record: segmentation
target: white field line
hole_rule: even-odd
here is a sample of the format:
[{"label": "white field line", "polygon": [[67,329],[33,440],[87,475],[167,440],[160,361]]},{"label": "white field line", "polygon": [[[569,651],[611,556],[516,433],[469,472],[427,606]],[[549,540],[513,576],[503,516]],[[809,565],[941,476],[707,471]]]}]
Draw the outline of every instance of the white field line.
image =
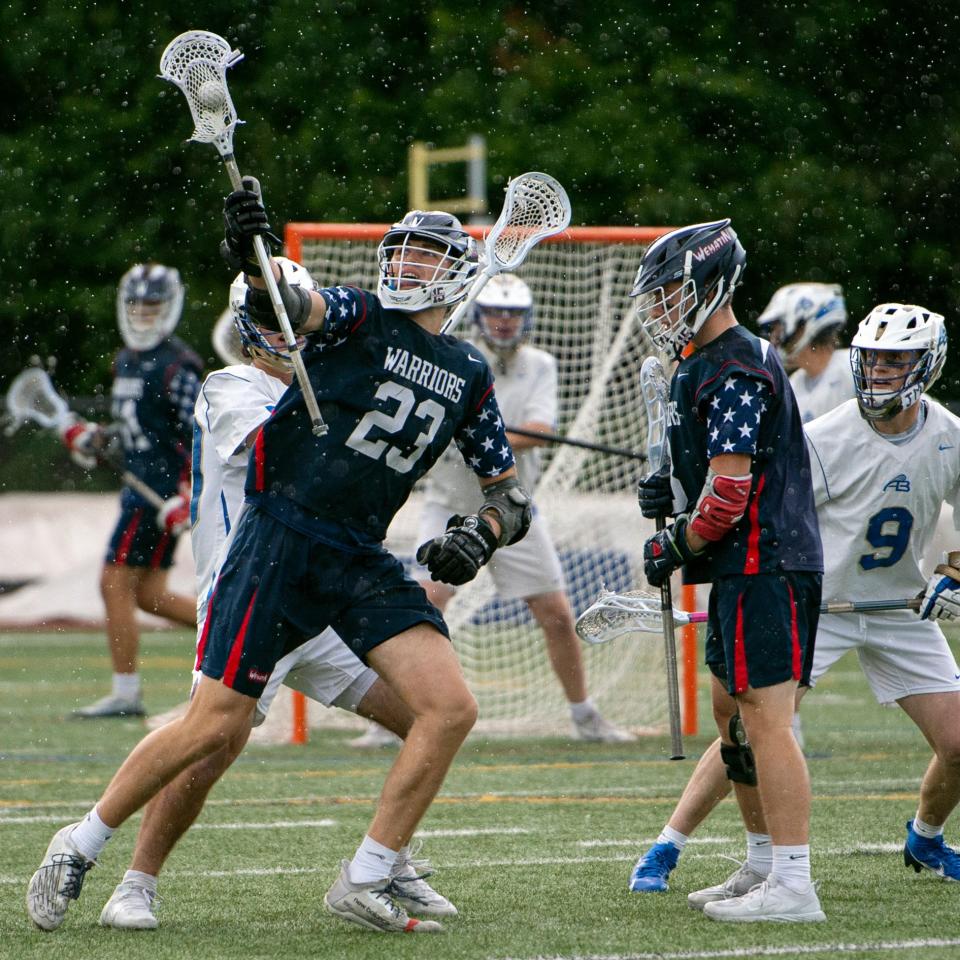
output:
[{"label": "white field line", "polygon": [[[643,847],[654,842],[650,839],[594,839],[577,841],[576,846],[583,848],[610,847],[617,847],[621,846],[635,848]],[[696,836],[688,840],[688,844],[703,844],[707,845],[714,844],[724,844],[737,842],[737,838],[730,836],[705,836],[701,837]]]}]

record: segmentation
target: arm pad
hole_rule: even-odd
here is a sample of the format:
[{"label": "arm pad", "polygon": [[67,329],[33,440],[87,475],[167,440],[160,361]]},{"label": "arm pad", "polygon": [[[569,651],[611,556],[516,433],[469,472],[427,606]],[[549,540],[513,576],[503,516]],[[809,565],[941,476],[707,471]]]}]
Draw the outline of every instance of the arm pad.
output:
[{"label": "arm pad", "polygon": [[500,526],[499,546],[509,545],[517,542],[525,536],[532,521],[532,500],[514,475],[483,487],[484,501],[477,513],[491,512],[495,514]]},{"label": "arm pad", "polygon": [[[309,318],[312,307],[312,301],[308,292],[301,287],[292,287],[282,271],[277,283],[281,300],[288,318],[294,331],[298,331]],[[272,330],[279,330],[279,325],[269,293],[266,289],[261,289],[248,286],[246,305],[251,320],[256,324]]]},{"label": "arm pad", "polygon": [[690,528],[705,540],[713,542],[721,540],[735,524],[741,520],[748,504],[753,479],[751,474],[739,477],[720,476],[709,469],[705,484],[690,520]]}]

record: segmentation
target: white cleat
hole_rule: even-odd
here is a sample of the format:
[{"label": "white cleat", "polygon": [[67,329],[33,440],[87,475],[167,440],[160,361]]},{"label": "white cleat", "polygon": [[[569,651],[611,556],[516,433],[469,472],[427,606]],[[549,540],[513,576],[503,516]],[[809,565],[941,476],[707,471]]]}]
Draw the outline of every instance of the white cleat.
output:
[{"label": "white cleat", "polygon": [[141,717],[147,715],[140,697],[129,699],[110,694],[88,706],[74,710],[72,716],[79,719],[92,719],[114,717]]},{"label": "white cleat", "polygon": [[153,891],[135,882],[125,881],[119,884],[102,910],[99,920],[101,926],[124,930],[152,930],[157,928],[158,922],[154,910],[154,903],[159,901],[158,895]]},{"label": "white cleat", "polygon": [[738,869],[720,884],[692,892],[687,897],[688,903],[691,908],[702,911],[707,903],[739,897],[747,893],[754,887],[764,882],[768,877],[755,871],[744,861]]},{"label": "white cleat", "polygon": [[582,741],[607,743],[626,742],[632,742],[636,740],[635,736],[629,732],[615,727],[602,717],[599,711],[593,711],[583,719],[572,721],[576,738]]},{"label": "white cleat", "polygon": [[704,915],[714,920],[728,922],[781,922],[785,923],[822,922],[826,920],[816,890],[816,884],[810,883],[804,891],[796,892],[787,887],[772,876],[741,896],[707,903],[703,909]]},{"label": "white cleat", "polygon": [[458,916],[458,910],[449,900],[429,885],[425,880],[435,872],[428,859],[415,859],[411,857],[402,861],[398,861],[391,873],[388,891],[394,902],[411,913],[426,916]]},{"label": "white cleat", "polygon": [[442,925],[435,921],[410,918],[405,909],[397,904],[387,892],[392,882],[389,878],[361,884],[354,884],[349,877],[349,860],[342,860],[339,876],[324,897],[324,903],[328,912],[344,920],[378,932],[411,933],[436,933],[444,931]]},{"label": "white cleat", "polygon": [[361,735],[347,742],[350,747],[361,749],[370,749],[391,748],[399,746],[402,742],[401,738],[375,722],[371,721],[366,731]]},{"label": "white cleat", "polygon": [[74,823],[63,828],[54,835],[47,849],[42,863],[31,879],[26,896],[26,909],[33,923],[41,930],[50,931],[57,929],[64,920],[71,901],[78,899],[86,873],[94,866],[94,862],[88,860],[71,844],[69,836],[78,824]]}]

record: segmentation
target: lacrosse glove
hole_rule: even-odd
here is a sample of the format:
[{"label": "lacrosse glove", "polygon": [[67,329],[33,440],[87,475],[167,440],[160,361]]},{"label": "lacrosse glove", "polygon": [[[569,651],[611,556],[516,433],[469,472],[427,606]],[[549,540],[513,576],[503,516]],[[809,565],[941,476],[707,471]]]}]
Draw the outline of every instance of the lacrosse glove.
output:
[{"label": "lacrosse glove", "polygon": [[68,449],[72,460],[79,466],[86,470],[91,470],[96,467],[98,460],[98,453],[103,444],[102,430],[99,425],[82,420],[72,420],[61,432],[61,439]]},{"label": "lacrosse glove", "polygon": [[946,557],[948,562],[939,564],[928,582],[922,601],[919,615],[922,619],[952,621],[960,619],[960,569],[953,565],[960,560],[960,554],[953,552]]},{"label": "lacrosse glove", "polygon": [[686,541],[686,531],[688,524],[688,516],[680,515],[673,524],[667,526],[646,541],[643,548],[644,570],[647,579],[651,586],[659,587],[668,581],[672,573],[691,560],[700,555],[689,548]]},{"label": "lacrosse glove", "polygon": [[233,192],[225,198],[223,211],[225,230],[225,236],[220,247],[221,256],[233,272],[243,272],[249,276],[262,277],[254,249],[254,237],[260,235],[270,244],[281,246],[281,241],[272,232],[259,191],[259,184],[255,178],[245,177],[242,182],[244,188]]},{"label": "lacrosse glove", "polygon": [[156,514],[156,522],[160,530],[174,537],[178,536],[190,527],[190,509],[188,499],[180,493],[166,500]]},{"label": "lacrosse glove", "polygon": [[659,470],[640,480],[638,484],[638,500],[643,517],[650,519],[671,515],[673,511],[673,497],[671,483],[671,475],[669,466],[664,466]]},{"label": "lacrosse glove", "polygon": [[447,521],[446,533],[423,544],[418,548],[416,556],[419,563],[427,567],[433,580],[457,586],[467,583],[475,577],[483,565],[487,563],[497,548],[498,541],[489,522],[477,515],[462,516],[454,515]]}]

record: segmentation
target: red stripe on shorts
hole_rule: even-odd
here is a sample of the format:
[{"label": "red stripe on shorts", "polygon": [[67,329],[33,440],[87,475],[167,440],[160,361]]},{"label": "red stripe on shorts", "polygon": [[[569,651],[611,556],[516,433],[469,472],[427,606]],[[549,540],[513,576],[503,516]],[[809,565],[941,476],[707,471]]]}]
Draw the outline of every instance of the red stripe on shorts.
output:
[{"label": "red stripe on shorts", "polygon": [[797,610],[792,587],[788,584],[790,608],[791,630],[792,666],[792,678],[796,681],[800,681],[802,670],[802,662],[797,619]]},{"label": "red stripe on shorts", "polygon": [[232,688],[239,666],[243,650],[243,645],[249,622],[256,599],[258,591],[254,591],[249,604],[239,631],[233,643],[225,668],[223,679],[224,685]]},{"label": "red stripe on shorts", "polygon": [[204,623],[197,645],[197,651],[194,671],[200,671],[211,622],[211,615],[213,604],[216,598],[216,588],[208,601]]},{"label": "red stripe on shorts", "polygon": [[748,671],[746,659],[744,631],[743,626],[743,595],[739,594],[737,603],[734,651],[734,693],[740,693],[745,692],[749,685]]},{"label": "red stripe on shorts", "polygon": [[126,565],[130,550],[143,513],[142,509],[137,509],[134,513],[128,526],[125,530],[121,538],[115,557],[114,562],[119,565]]},{"label": "red stripe on shorts", "polygon": [[161,538],[151,558],[150,566],[153,570],[159,568],[170,537],[169,533],[164,533]]},{"label": "red stripe on shorts", "polygon": [[255,488],[258,492],[264,490],[264,481],[265,459],[263,429],[258,430],[254,446],[255,482]]},{"label": "red stripe on shorts", "polygon": [[764,486],[765,476],[761,475],[757,485],[753,500],[750,505],[748,513],[748,535],[747,552],[743,571],[745,575],[757,574],[759,570],[760,553],[759,546],[760,533],[759,514],[759,499]]}]

